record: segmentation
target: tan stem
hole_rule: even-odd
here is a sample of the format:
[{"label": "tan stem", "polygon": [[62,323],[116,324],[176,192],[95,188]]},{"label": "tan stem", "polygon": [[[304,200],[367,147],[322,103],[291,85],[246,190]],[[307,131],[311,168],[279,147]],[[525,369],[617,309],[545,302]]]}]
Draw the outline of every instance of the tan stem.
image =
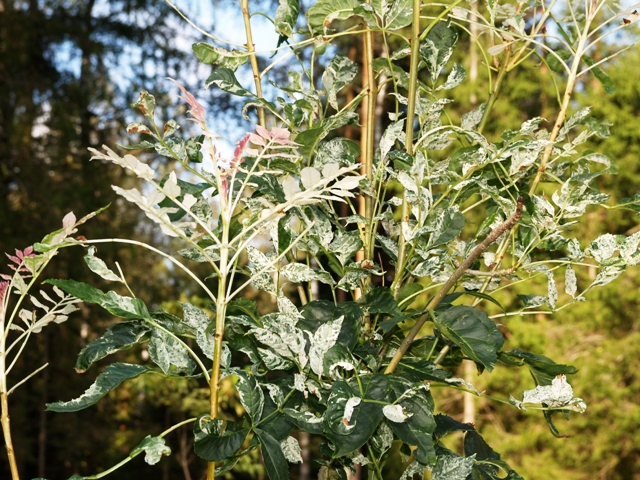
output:
[{"label": "tan stem", "polygon": [[5,388],[4,391],[0,392],[1,412],[1,421],[3,434],[5,442],[12,480],[20,480],[16,459],[13,447],[10,425],[10,420],[8,408],[8,396]]},{"label": "tan stem", "polygon": [[[460,265],[442,287],[429,303],[426,308],[427,311],[432,311],[436,308],[459,279],[469,268],[474,261],[496,240],[505,232],[511,229],[520,219],[522,214],[524,198],[519,196],[516,211],[503,223],[491,232],[470,254]],[[430,315],[425,315],[416,321],[415,325],[409,332],[401,344],[384,373],[389,374],[393,373],[404,355]]]}]

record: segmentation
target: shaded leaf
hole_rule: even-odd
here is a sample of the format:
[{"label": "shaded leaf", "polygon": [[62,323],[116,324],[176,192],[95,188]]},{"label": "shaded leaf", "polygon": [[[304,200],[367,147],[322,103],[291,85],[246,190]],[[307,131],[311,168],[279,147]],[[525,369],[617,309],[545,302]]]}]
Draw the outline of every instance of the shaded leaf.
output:
[{"label": "shaded leaf", "polygon": [[96,404],[99,400],[126,380],[134,378],[152,369],[145,366],[133,364],[119,363],[115,363],[110,365],[97,377],[95,382],[78,398],[70,401],[50,403],[46,404],[47,411],[64,412],[75,412]]},{"label": "shaded leaf", "polygon": [[497,353],[504,343],[504,337],[495,324],[484,312],[476,308],[465,306],[454,306],[442,313],[438,312],[435,323],[437,328],[448,338],[462,349],[465,354],[475,361],[485,366],[490,372],[493,368],[497,360]]},{"label": "shaded leaf", "polygon": [[249,431],[232,422],[226,422],[226,427],[223,432],[224,421],[219,419],[211,419],[209,415],[201,415],[196,421],[194,427],[194,452],[201,458],[207,461],[221,461],[234,454],[242,445]]},{"label": "shaded leaf", "polygon": [[247,372],[243,371],[239,371],[235,373],[238,377],[238,382],[235,384],[239,394],[240,400],[247,413],[251,419],[252,424],[256,424],[259,419],[261,418],[265,400],[264,395],[255,377]]},{"label": "shaded leaf", "polygon": [[289,480],[288,464],[280,446],[279,442],[265,431],[260,429],[255,429],[255,434],[261,444],[263,460],[267,474],[270,480]]},{"label": "shaded leaf", "polygon": [[80,373],[85,371],[95,362],[114,352],[121,350],[130,348],[142,340],[150,331],[149,326],[142,322],[138,321],[127,321],[114,324],[108,328],[104,334],[83,347],[78,356],[75,367],[76,371]]}]

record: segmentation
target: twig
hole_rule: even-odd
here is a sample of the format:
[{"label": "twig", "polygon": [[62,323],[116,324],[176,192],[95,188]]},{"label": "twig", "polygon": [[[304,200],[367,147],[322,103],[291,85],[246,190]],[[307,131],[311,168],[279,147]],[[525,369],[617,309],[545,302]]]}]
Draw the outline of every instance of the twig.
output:
[{"label": "twig", "polygon": [[[504,233],[512,228],[521,219],[522,215],[524,199],[520,196],[517,203],[516,211],[503,223],[491,232],[471,253],[460,265],[429,303],[426,309],[428,311],[433,311],[444,298],[449,291],[477,258],[496,240]],[[419,319],[404,339],[385,371],[385,374],[393,373],[414,339],[419,332],[429,316],[425,315]]]}]

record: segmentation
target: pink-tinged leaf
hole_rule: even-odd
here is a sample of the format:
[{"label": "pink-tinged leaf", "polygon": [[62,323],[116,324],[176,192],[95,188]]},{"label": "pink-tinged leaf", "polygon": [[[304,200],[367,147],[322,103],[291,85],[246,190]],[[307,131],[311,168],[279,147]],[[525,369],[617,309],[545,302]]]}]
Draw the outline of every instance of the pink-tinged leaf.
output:
[{"label": "pink-tinged leaf", "polygon": [[277,127],[274,127],[271,132],[273,140],[288,140],[290,136],[290,132],[288,130],[281,128]]},{"label": "pink-tinged leaf", "polygon": [[1,283],[0,281],[0,310],[4,309],[2,304],[8,288],[9,286],[9,282],[2,281]]},{"label": "pink-tinged leaf", "polygon": [[206,123],[205,114],[206,113],[204,108],[196,99],[193,95],[189,92],[179,83],[173,79],[169,78],[172,82],[176,84],[181,90],[183,92],[184,96],[179,97],[192,107],[192,108],[189,112],[194,118],[197,121],[201,123]]},{"label": "pink-tinged leaf", "polygon": [[243,153],[249,141],[251,134],[247,134],[238,142],[234,152],[234,156],[231,166],[235,166],[241,163]]},{"label": "pink-tinged leaf", "polygon": [[28,246],[30,247],[26,247],[23,251],[24,256],[35,256],[33,246]]},{"label": "pink-tinged leaf", "polygon": [[62,222],[63,228],[67,228],[75,225],[76,223],[76,217],[73,212],[69,212],[69,213],[65,215]]},{"label": "pink-tinged leaf", "polygon": [[249,134],[249,139],[253,144],[262,146],[266,146],[266,144],[265,139],[255,134]]},{"label": "pink-tinged leaf", "polygon": [[11,276],[4,274],[0,274],[0,278],[2,278],[2,279],[10,281],[12,278]]},{"label": "pink-tinged leaf", "polygon": [[265,128],[260,125],[256,125],[256,133],[265,139],[270,140],[272,137],[270,132]]},{"label": "pink-tinged leaf", "polygon": [[11,255],[7,253],[4,254],[13,262],[19,265],[23,262],[22,261],[19,257]]}]

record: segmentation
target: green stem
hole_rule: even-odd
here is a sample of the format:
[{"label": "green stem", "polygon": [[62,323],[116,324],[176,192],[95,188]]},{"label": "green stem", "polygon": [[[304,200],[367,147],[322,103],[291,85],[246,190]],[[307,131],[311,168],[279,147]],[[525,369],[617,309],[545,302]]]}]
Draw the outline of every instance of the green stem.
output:
[{"label": "green stem", "polygon": [[[241,0],[241,6],[245,29],[246,38],[247,42],[245,46],[250,54],[250,62],[253,74],[257,97],[261,98],[263,97],[261,85],[261,79],[254,45],[252,37],[252,32],[250,20],[250,15],[248,5],[248,0]],[[258,115],[259,123],[261,126],[266,128],[266,122],[264,108],[262,107],[258,107]]]},{"label": "green stem", "polygon": [[[419,48],[420,44],[420,0],[413,0],[412,33],[410,40],[411,49],[408,96],[408,108],[405,129],[405,148],[407,153],[412,156],[414,155],[414,124],[418,71],[420,56]],[[395,279],[391,287],[395,299],[398,298],[401,282],[402,272],[404,269],[406,258],[406,241],[404,233],[404,228],[401,228],[399,237]],[[408,225],[410,210],[406,195],[406,189],[403,188],[402,193],[401,226]]]},{"label": "green stem", "polygon": [[483,115],[477,130],[482,134],[491,111],[500,92],[502,86],[502,82],[508,71],[508,65],[511,55],[510,47],[507,47],[507,52],[506,57],[502,63],[493,89],[490,95],[484,110]]},{"label": "green stem", "polygon": [[[145,450],[141,450],[136,453],[131,455],[130,455],[117,464],[110,468],[98,474],[92,475],[87,477],[83,477],[83,480],[96,480],[105,477],[127,463],[140,454]],[[194,417],[183,421],[179,423],[174,425],[157,436],[162,438],[174,430],[182,426],[193,422],[198,419]]]}]

